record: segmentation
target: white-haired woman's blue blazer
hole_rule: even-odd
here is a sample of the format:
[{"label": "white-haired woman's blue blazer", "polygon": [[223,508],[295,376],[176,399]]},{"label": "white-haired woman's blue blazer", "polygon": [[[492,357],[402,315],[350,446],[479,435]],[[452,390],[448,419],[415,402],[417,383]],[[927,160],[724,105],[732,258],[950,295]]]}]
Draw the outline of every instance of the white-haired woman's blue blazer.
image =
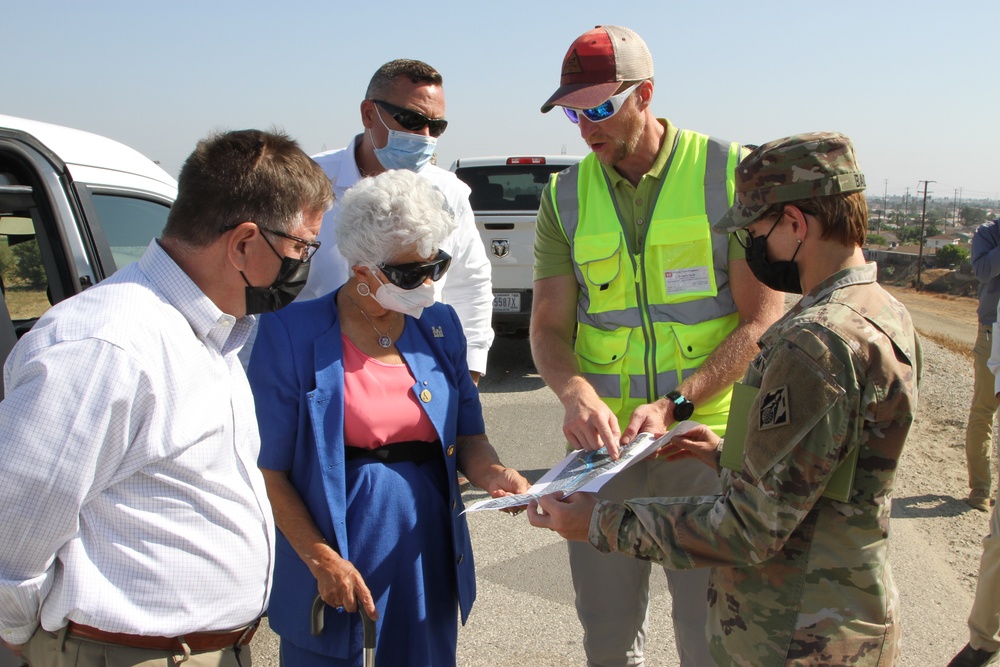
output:
[{"label": "white-haired woman's blue blazer", "polygon": [[[262,443],[259,464],[264,469],[287,471],[323,536],[343,558],[351,560],[351,546],[347,540],[345,487],[343,369],[342,339],[334,292],[318,299],[292,304],[278,312],[262,316],[248,371],[254,393]],[[404,329],[396,345],[416,380],[413,392],[430,391],[431,400],[420,403],[433,423],[441,442],[449,484],[453,557],[450,565],[455,568],[462,622],[466,621],[476,595],[472,549],[456,474],[456,436],[485,433],[480,399],[467,367],[465,338],[454,310],[445,304],[433,304],[417,319],[406,317]],[[346,615],[337,615],[327,608],[326,629],[320,638],[310,633],[310,608],[317,591],[316,580],[281,533],[277,533],[274,584],[268,612],[270,626],[283,638],[298,646],[326,655],[345,655],[348,649]]]}]

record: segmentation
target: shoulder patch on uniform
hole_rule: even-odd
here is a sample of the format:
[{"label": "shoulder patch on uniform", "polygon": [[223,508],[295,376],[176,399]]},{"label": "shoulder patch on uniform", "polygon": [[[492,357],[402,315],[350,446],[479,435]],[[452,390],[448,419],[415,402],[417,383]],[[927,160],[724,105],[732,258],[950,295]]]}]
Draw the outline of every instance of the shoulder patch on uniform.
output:
[{"label": "shoulder patch on uniform", "polygon": [[789,343],[797,348],[831,375],[836,376],[843,370],[843,363],[830,354],[831,345],[835,345],[844,340],[832,322],[828,322],[818,325],[805,326],[791,333],[788,338]]},{"label": "shoulder patch on uniform", "polygon": [[774,389],[766,394],[761,401],[759,416],[759,430],[765,430],[790,424],[788,392],[787,384]]}]

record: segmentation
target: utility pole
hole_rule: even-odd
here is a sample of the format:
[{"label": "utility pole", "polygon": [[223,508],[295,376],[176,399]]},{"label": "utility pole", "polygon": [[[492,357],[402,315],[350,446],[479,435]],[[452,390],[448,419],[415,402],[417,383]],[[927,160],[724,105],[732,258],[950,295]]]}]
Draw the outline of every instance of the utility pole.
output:
[{"label": "utility pole", "polygon": [[878,225],[878,229],[877,233],[880,234],[881,232],[881,226],[883,217],[887,218],[887,189],[888,179],[884,179],[885,191],[884,189],[883,203],[882,214],[879,218]]},{"label": "utility pole", "polygon": [[923,205],[921,217],[920,236],[920,242],[918,255],[916,288],[918,292],[922,287],[921,279],[922,259],[924,244],[924,232],[926,208],[926,204],[928,192],[927,188],[928,184],[937,181],[918,181],[918,188],[920,183],[924,183]]},{"label": "utility pole", "polygon": [[955,188],[953,198],[953,227],[957,229],[958,223],[958,219],[957,215],[958,211],[957,205],[958,197],[958,188]]}]

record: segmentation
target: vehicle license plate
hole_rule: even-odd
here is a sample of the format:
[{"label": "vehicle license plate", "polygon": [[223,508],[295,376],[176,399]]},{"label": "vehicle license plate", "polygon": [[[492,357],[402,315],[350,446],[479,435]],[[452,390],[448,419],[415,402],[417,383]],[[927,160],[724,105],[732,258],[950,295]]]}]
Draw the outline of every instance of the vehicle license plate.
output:
[{"label": "vehicle license plate", "polygon": [[520,293],[495,293],[493,297],[493,311],[507,313],[520,313]]}]

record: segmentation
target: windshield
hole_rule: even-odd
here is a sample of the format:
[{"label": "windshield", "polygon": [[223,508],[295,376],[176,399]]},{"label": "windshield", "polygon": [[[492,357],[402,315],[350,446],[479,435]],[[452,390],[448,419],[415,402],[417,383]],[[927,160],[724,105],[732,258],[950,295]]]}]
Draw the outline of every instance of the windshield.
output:
[{"label": "windshield", "polygon": [[540,204],[541,193],[547,184],[550,174],[566,169],[567,165],[544,164],[534,165],[510,165],[500,164],[491,166],[461,167],[456,170],[456,175],[471,187],[470,201],[474,211],[526,211],[537,212]]}]

